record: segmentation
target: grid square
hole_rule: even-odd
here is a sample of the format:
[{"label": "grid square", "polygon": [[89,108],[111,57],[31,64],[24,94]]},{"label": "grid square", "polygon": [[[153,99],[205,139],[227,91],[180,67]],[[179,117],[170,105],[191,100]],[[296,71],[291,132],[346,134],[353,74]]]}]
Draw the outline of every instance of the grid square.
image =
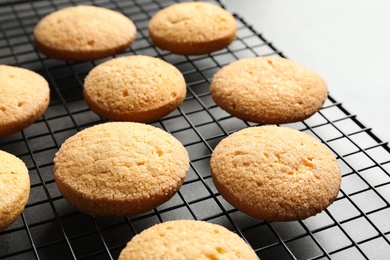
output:
[{"label": "grid square", "polygon": [[358,149],[355,144],[346,138],[342,138],[338,139],[328,142],[328,145],[334,150],[338,152],[341,156],[359,151],[359,147]]},{"label": "grid square", "polygon": [[[334,222],[333,221],[325,211],[322,212],[322,213],[315,215],[317,216],[310,217],[304,220],[303,221],[303,222],[307,228],[313,232],[317,230],[321,229],[334,225]],[[335,203],[333,204],[331,206],[333,205],[334,208]],[[331,215],[334,216],[334,214]]]},{"label": "grid square", "polygon": [[309,118],[304,120],[305,123],[312,127],[314,127],[319,125],[326,124],[327,122],[326,118],[324,117],[319,113],[316,113],[310,117]]},{"label": "grid square", "polygon": [[26,248],[31,248],[31,245],[27,235],[27,232],[24,230],[18,230],[20,231],[15,231],[11,233],[0,234],[0,255],[4,255],[9,254],[16,253]]},{"label": "grid square", "polygon": [[30,138],[29,141],[29,147],[33,152],[51,148],[55,147],[55,143],[51,135],[45,135],[43,136],[38,137],[34,138]]},{"label": "grid square", "polygon": [[198,59],[193,61],[193,63],[198,70],[203,70],[207,69],[212,68],[218,65],[218,64],[215,63],[212,58],[208,57],[206,57],[204,58]]},{"label": "grid square", "polygon": [[47,201],[48,198],[47,197],[43,186],[39,185],[39,186],[32,187],[30,190],[30,193],[28,203],[29,204],[37,203]]},{"label": "grid square", "polygon": [[21,141],[14,141],[10,143],[0,144],[2,148],[0,149],[2,150],[9,153],[13,154],[16,156],[18,156],[20,154],[24,154],[28,153],[28,149],[24,140],[19,140]]},{"label": "grid square", "polygon": [[220,121],[220,125],[223,127],[224,131],[230,133],[238,131],[247,127],[247,123],[246,125],[245,122],[240,119],[233,117],[232,117]]},{"label": "grid square", "polygon": [[44,223],[36,226],[30,227],[30,229],[31,235],[34,241],[35,246],[40,247],[46,246],[51,243],[61,242],[64,240],[64,236],[57,222],[47,222],[49,223]]},{"label": "grid square", "polygon": [[390,184],[388,184],[383,186],[382,186],[378,188],[377,189],[381,196],[385,199],[387,203],[390,203]]},{"label": "grid square", "polygon": [[[35,253],[34,253],[31,248],[31,251],[29,251],[20,253],[19,252],[17,256],[21,259],[34,259],[36,257]],[[12,255],[8,257],[3,256],[2,260],[14,260],[16,256]],[[1,244],[0,246],[1,248]],[[1,255],[1,251],[0,253]]]},{"label": "grid square", "polygon": [[359,147],[362,149],[365,149],[376,145],[378,143],[366,132],[361,132],[350,136],[351,140]]},{"label": "grid square", "polygon": [[347,199],[341,199],[336,201],[328,207],[328,209],[331,214],[336,220],[340,222],[346,220],[351,219],[360,215],[361,214],[357,208]]},{"label": "grid square", "polygon": [[162,123],[167,130],[167,131],[172,132],[173,132],[184,129],[188,128],[191,126],[187,122],[178,117],[178,118],[167,119],[162,121]]},{"label": "grid square", "polygon": [[206,157],[211,155],[211,152],[209,148],[203,143],[196,143],[198,144],[189,145],[185,147],[187,150],[191,161],[202,159]]},{"label": "grid square", "polygon": [[75,121],[78,126],[89,126],[91,125],[100,123],[102,120],[99,116],[92,111],[88,110],[87,111],[80,113],[75,113],[73,116],[73,117]]},{"label": "grid square", "polygon": [[374,228],[365,218],[361,217],[361,218],[356,219],[346,222],[341,225],[342,227],[355,242],[358,243],[364,240],[365,240],[369,239],[378,235],[378,233]]},{"label": "grid square", "polygon": [[257,254],[258,255],[260,259],[294,259],[288,252],[285,247],[281,246],[283,245],[280,245],[268,248],[258,251]]},{"label": "grid square", "polygon": [[177,139],[184,145],[187,145],[192,143],[201,141],[201,140],[197,133],[192,129],[188,129],[182,131],[173,133],[172,135]]},{"label": "grid square", "polygon": [[31,225],[46,221],[52,221],[55,217],[51,207],[49,203],[43,203],[45,204],[40,204],[29,207],[26,207],[24,211],[24,215],[28,224]]},{"label": "grid square", "polygon": [[207,190],[204,185],[201,181],[196,181],[198,182],[186,183],[182,186],[180,190],[182,193],[185,200],[189,203],[200,199],[204,199],[210,196],[209,192]]},{"label": "grid square", "polygon": [[131,238],[135,235],[134,231],[126,224],[121,224],[123,225],[118,225],[110,227],[106,229],[102,230],[102,236],[107,246],[107,247],[111,248],[119,246],[125,246],[127,242],[129,242]]},{"label": "grid square", "polygon": [[207,158],[193,162],[193,164],[196,170],[202,177],[206,177],[211,175],[210,168],[210,158]]},{"label": "grid square", "polygon": [[202,73],[206,79],[208,79],[210,82],[214,76],[219,70],[221,68],[217,67],[213,67],[215,68],[212,68],[202,71]]},{"label": "grid square", "polygon": [[239,211],[234,211],[236,212],[230,213],[230,216],[234,222],[238,227],[241,230],[248,229],[254,226],[256,226],[263,222],[262,220],[252,217]]},{"label": "grid square", "polygon": [[157,209],[160,211],[166,211],[170,209],[171,208],[176,208],[176,207],[185,205],[183,200],[181,198],[179,194],[181,192],[179,191],[170,199],[166,202],[158,206]]},{"label": "grid square", "polygon": [[361,260],[366,259],[355,247],[351,247],[344,250],[343,250],[331,255],[332,259],[337,260],[343,260],[348,259]]},{"label": "grid square", "polygon": [[333,228],[326,229],[322,231],[315,233],[314,236],[325,250],[328,252],[333,252],[342,248],[350,246],[352,244],[351,242],[340,229],[339,227],[331,227]]},{"label": "grid square", "polygon": [[100,237],[96,232],[83,236],[74,238],[75,239],[70,239],[70,242],[73,250],[77,258],[81,258],[89,255],[98,253],[103,251],[104,250],[104,246]]},{"label": "grid square", "polygon": [[252,247],[252,248],[257,249],[264,247],[268,245],[275,244],[279,242],[277,238],[272,231],[269,226],[264,223],[265,224],[261,225],[251,228],[247,230],[243,231],[243,234],[246,239]]},{"label": "grid square", "polygon": [[366,155],[363,153],[356,153],[345,157],[344,158],[348,164],[352,167],[357,170],[360,170],[371,167],[375,165],[373,161]]},{"label": "grid square", "polygon": [[212,124],[208,124],[200,126],[197,128],[198,132],[202,135],[203,138],[208,139],[214,138],[219,136],[224,135],[224,131],[217,125],[214,123],[210,123]]},{"label": "grid square", "polygon": [[152,216],[145,218],[140,219],[135,221],[131,220],[131,222],[137,233],[139,233],[148,228],[157,224],[161,223],[159,219],[156,215],[152,215]]},{"label": "grid square", "polygon": [[[83,214],[75,214],[77,215],[72,215],[61,219],[61,224],[67,237],[75,237],[95,232],[96,229],[91,217],[88,216]],[[81,231],[80,229],[81,225],[83,227]],[[74,224],[77,223],[77,225]]]},{"label": "grid square", "polygon": [[194,111],[198,111],[203,109],[203,107],[199,102],[198,100],[194,99],[187,99],[189,100],[185,100],[180,106],[181,110],[186,113],[189,113]]},{"label": "grid square", "polygon": [[43,121],[38,121],[40,122],[36,122],[23,130],[24,134],[25,132],[26,137],[30,137],[35,136],[39,133],[40,135],[43,134],[49,134],[49,131],[47,126],[45,122]]},{"label": "grid square", "polygon": [[213,58],[217,61],[218,65],[223,67],[224,66],[232,62],[236,61],[236,58],[230,53],[226,53],[221,55],[217,55]]},{"label": "grid square", "polygon": [[380,163],[389,162],[390,160],[390,154],[384,147],[380,146],[381,147],[376,147],[372,149],[367,150],[367,154],[377,162]]},{"label": "grid square", "polygon": [[288,248],[289,248],[296,258],[301,259],[307,259],[316,257],[322,255],[322,251],[314,241],[311,237],[307,236],[301,238],[287,243]]},{"label": "grid square", "polygon": [[240,59],[256,57],[256,53],[252,50],[246,49],[242,50],[240,50],[235,52],[236,56]]},{"label": "grid square", "polygon": [[209,114],[205,111],[201,111],[193,113],[187,115],[188,118],[191,123],[195,126],[199,126],[199,125],[212,122],[213,120]]},{"label": "grid square", "polygon": [[388,243],[384,239],[380,237],[381,238],[374,239],[360,245],[364,253],[367,257],[369,259],[383,260],[388,259],[388,258],[390,254],[390,247]]},{"label": "grid square", "polygon": [[349,194],[355,193],[368,188],[369,187],[358,175],[354,174],[342,178],[341,189],[342,189],[344,193]]},{"label": "grid square", "polygon": [[213,198],[205,200],[204,200],[191,204],[191,208],[195,214],[198,220],[199,219],[203,219],[201,220],[207,219],[214,218],[218,215],[222,214],[222,210],[221,209],[218,205]]},{"label": "grid square", "polygon": [[390,208],[387,208],[374,213],[368,215],[369,218],[380,231],[384,233],[390,232],[390,220],[389,222],[390,216]]},{"label": "grid square", "polygon": [[190,220],[194,219],[194,218],[190,210],[186,207],[181,207],[179,208],[178,208],[161,213],[161,214],[163,221],[169,221],[186,219],[190,219]]},{"label": "grid square", "polygon": [[325,108],[321,110],[321,112],[328,120],[332,121],[339,120],[345,117],[347,115],[337,106],[333,106],[331,107]]},{"label": "grid square", "polygon": [[375,186],[385,183],[390,182],[390,176],[384,172],[381,168],[377,167],[374,167],[360,172],[360,174],[370,185]]},{"label": "grid square", "polygon": [[275,222],[271,224],[272,226],[278,234],[283,240],[290,240],[303,235],[306,234],[306,231],[299,222],[295,221],[291,222]]},{"label": "grid square", "polygon": [[381,199],[374,191],[370,190],[351,196],[351,198],[360,210],[361,210],[366,213],[379,209],[386,206],[386,202]]},{"label": "grid square", "polygon": [[75,126],[75,125],[70,117],[66,116],[66,117],[57,118],[52,120],[48,120],[48,123],[50,128],[52,132],[56,132],[65,129],[74,128]]},{"label": "grid square", "polygon": [[75,214],[81,214],[72,206],[63,198],[58,198],[60,199],[53,200],[54,210],[56,214],[60,217],[63,217]]},{"label": "grid square", "polygon": [[276,53],[274,49],[273,50],[270,46],[263,44],[265,45],[261,45],[252,47],[253,51],[255,52],[257,56],[268,56],[272,55]]},{"label": "grid square", "polygon": [[194,92],[197,95],[202,95],[209,94],[210,83],[208,81],[204,80],[197,82],[194,84],[188,84],[189,88],[190,86],[190,91]]},{"label": "grid square", "polygon": [[334,126],[330,125],[324,125],[322,126],[313,128],[313,132],[319,136],[322,139],[326,141],[342,137],[342,135]]}]

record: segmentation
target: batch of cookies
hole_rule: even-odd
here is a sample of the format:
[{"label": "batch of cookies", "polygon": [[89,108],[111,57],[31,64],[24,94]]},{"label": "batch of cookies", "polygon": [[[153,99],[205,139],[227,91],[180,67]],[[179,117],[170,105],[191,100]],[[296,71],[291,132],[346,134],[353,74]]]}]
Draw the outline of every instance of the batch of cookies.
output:
[{"label": "batch of cookies", "polygon": [[[256,57],[238,60],[222,68],[211,80],[210,91],[215,103],[233,116],[262,125],[247,128],[234,133],[224,139],[215,147],[210,160],[210,167],[214,183],[221,196],[237,209],[253,217],[271,221],[289,221],[305,219],[322,211],[332,203],[338,194],[341,181],[340,167],[331,151],[317,139],[297,130],[276,125],[304,120],[319,111],[327,97],[327,87],[323,79],[312,70],[288,59],[277,57]],[[179,190],[185,179],[190,165],[188,153],[183,145],[169,133],[145,123],[160,119],[178,108],[186,97],[186,83],[182,73],[174,66],[156,57],[133,55],[111,59],[98,65],[89,72],[84,82],[84,99],[90,109],[100,116],[111,121],[84,129],[66,140],[54,157],[54,175],[57,186],[64,198],[79,211],[94,216],[130,216],[149,211],[169,200]],[[68,61],[87,61],[108,57],[123,52],[131,46],[136,37],[136,26],[129,18],[115,11],[95,6],[75,6],[56,11],[43,18],[33,29],[36,49],[48,57]],[[180,220],[162,223],[145,230],[131,240],[120,255],[120,259],[218,259],[222,255],[228,259],[257,259],[256,253],[237,235],[221,226],[201,221]],[[236,37],[237,25],[234,17],[224,9],[206,2],[185,2],[166,7],[151,17],[148,27],[151,43],[164,50],[181,55],[204,55],[226,48]],[[27,127],[43,115],[49,105],[50,89],[45,79],[33,71],[0,64],[0,136],[11,135]],[[23,162],[13,155],[0,150],[0,231],[5,230],[21,214],[28,200],[30,186],[28,170]]]}]

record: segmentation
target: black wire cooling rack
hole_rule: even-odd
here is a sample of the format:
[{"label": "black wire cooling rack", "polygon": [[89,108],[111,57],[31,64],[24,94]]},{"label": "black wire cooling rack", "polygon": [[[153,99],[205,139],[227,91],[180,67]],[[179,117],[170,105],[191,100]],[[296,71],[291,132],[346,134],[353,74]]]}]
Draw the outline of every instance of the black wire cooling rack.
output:
[{"label": "black wire cooling rack", "polygon": [[[303,221],[289,222],[268,222],[252,218],[231,207],[217,192],[210,177],[209,162],[211,152],[218,142],[234,131],[254,125],[231,116],[216,106],[209,93],[210,78],[223,66],[240,58],[268,55],[284,56],[241,18],[236,15],[238,26],[238,37],[229,47],[211,55],[197,56],[181,56],[162,51],[154,47],[148,38],[147,25],[152,15],[160,9],[175,2],[167,0],[122,0],[42,1],[21,1],[0,3],[0,63],[22,67],[38,72],[46,78],[51,88],[51,103],[45,115],[27,129],[11,136],[0,138],[0,149],[14,154],[22,159],[28,167],[31,180],[31,194],[27,206],[16,222],[0,235],[0,259],[116,259],[124,246],[134,235],[157,223],[177,219],[198,219],[220,224],[237,233],[251,245],[261,259],[388,259],[390,253],[390,148],[374,135],[338,102],[330,96],[321,110],[310,118],[287,126],[306,132],[322,140],[336,155],[343,172],[342,188],[335,202],[321,214]],[[128,51],[118,56],[140,54],[158,57],[175,65],[184,75],[187,82],[188,94],[183,104],[175,111],[161,120],[149,123],[169,132],[183,143],[190,155],[191,167],[187,179],[180,190],[171,200],[152,211],[132,217],[123,218],[93,217],[79,213],[66,202],[58,191],[53,178],[53,156],[63,141],[82,129],[105,121],[89,110],[83,99],[82,90],[84,78],[93,67],[107,59],[90,62],[66,62],[47,58],[34,49],[32,31],[37,22],[46,14],[61,8],[77,4],[92,4],[116,10],[128,16],[136,23],[138,30],[136,41]]]}]

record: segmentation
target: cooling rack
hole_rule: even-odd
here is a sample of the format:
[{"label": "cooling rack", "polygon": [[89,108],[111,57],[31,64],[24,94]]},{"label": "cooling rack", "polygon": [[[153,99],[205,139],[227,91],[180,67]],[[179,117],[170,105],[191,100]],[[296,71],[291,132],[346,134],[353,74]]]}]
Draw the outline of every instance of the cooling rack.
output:
[{"label": "cooling rack", "polygon": [[[149,39],[147,29],[148,20],[158,10],[175,2],[167,0],[139,0],[131,1],[95,0],[71,1],[67,0],[35,1],[18,0],[0,4],[0,64],[14,65],[36,71],[46,78],[51,88],[51,103],[45,115],[27,129],[11,136],[0,138],[0,149],[14,154],[22,159],[28,167],[31,180],[31,193],[27,206],[16,222],[0,235],[0,259],[116,259],[124,246],[134,235],[157,223],[177,219],[198,219],[220,224],[235,232],[245,239],[262,259],[386,259],[390,254],[390,148],[378,138],[339,102],[330,96],[320,111],[307,120],[286,125],[314,136],[322,141],[334,152],[342,169],[342,188],[335,202],[321,214],[302,221],[288,222],[270,222],[252,218],[234,209],[220,196],[214,186],[210,175],[209,160],[213,149],[219,141],[235,131],[254,125],[231,116],[216,106],[208,91],[211,77],[223,66],[240,58],[259,56],[285,56],[237,15],[238,37],[229,47],[211,55],[197,56],[182,56],[159,50],[152,45]],[[84,78],[93,67],[107,60],[103,59],[90,62],[66,62],[47,58],[34,50],[32,31],[37,22],[45,15],[58,9],[77,4],[91,4],[113,9],[125,14],[135,22],[138,29],[137,38],[131,49],[118,56],[140,54],[158,57],[176,66],[185,76],[188,93],[182,105],[169,115],[160,120],[149,123],[169,132],[184,144],[190,155],[191,165],[188,176],[179,192],[168,202],[147,213],[127,218],[93,217],[79,213],[66,202],[58,191],[53,178],[53,157],[63,141],[82,129],[106,121],[89,110],[83,99],[82,88]]]}]

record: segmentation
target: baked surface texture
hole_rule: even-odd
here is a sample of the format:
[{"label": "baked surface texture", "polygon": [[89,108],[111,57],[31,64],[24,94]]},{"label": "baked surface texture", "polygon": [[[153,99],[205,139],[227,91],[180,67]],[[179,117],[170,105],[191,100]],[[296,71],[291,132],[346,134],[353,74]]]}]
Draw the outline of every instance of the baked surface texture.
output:
[{"label": "baked surface texture", "polygon": [[197,259],[201,260],[220,259],[233,259],[252,260],[258,259],[255,253],[252,249],[244,240],[234,233],[222,226],[202,221],[190,220],[179,220],[175,221],[170,221],[155,225],[143,231],[132,239],[122,251],[118,260],[126,260],[137,259],[141,260],[152,259]]},{"label": "baked surface texture", "polygon": [[207,54],[225,48],[235,39],[236,35],[237,27],[235,19],[229,12],[218,6],[204,2],[189,2],[174,4],[159,11],[150,20],[148,27],[150,37],[154,44],[163,50],[167,50],[173,53],[187,55],[198,55]]},{"label": "baked surface texture", "polygon": [[129,48],[135,39],[136,33],[136,27],[132,21],[127,17],[118,12],[109,9],[93,6],[82,5],[64,8],[49,14],[40,20],[34,29],[34,37],[36,48],[42,53],[52,58],[69,61],[77,61],[94,60],[110,56],[124,51]]},{"label": "baked surface texture", "polygon": [[56,154],[54,160],[54,175],[57,186],[64,197],[68,202],[80,211],[91,215],[102,216],[127,216],[134,215],[148,211],[167,201],[175,194],[182,184],[189,168],[189,160],[187,151],[180,142],[167,132],[150,125],[128,122],[114,122],[97,125],[83,130],[67,139]]},{"label": "baked surface texture", "polygon": [[184,78],[180,71],[172,65],[160,59],[141,55],[122,57],[110,60],[99,65],[90,71],[84,82],[84,97],[87,104],[94,112],[101,116],[112,120],[125,121],[146,122],[159,119],[167,115],[178,107],[183,101],[186,95],[186,83]]},{"label": "baked surface texture", "polygon": [[5,65],[0,65],[0,136],[4,136],[16,133],[30,125],[44,114],[49,104],[50,96],[50,90],[47,81],[40,75],[32,71],[22,68]]},{"label": "baked surface texture", "polygon": [[253,217],[271,221],[286,221],[301,220],[319,213],[331,204],[339,193],[341,182],[341,172],[337,161],[330,150],[318,140],[307,134],[291,128],[272,126],[260,126],[247,128],[234,133],[220,142],[213,152],[210,163],[212,177],[216,187],[220,193],[228,202],[241,211]]},{"label": "baked surface texture", "polygon": [[291,60],[278,57],[256,57],[242,59],[231,63],[220,70],[214,77],[210,86],[210,90],[213,99],[218,106],[234,116],[244,120],[264,124],[276,124],[296,122],[309,118],[311,116],[321,108],[327,97],[327,86],[325,82],[317,73],[306,67]]},{"label": "baked surface texture", "polygon": [[30,191],[30,181],[27,167],[22,160],[11,154],[0,150],[0,232],[4,230],[12,224],[22,212],[28,200]]}]

